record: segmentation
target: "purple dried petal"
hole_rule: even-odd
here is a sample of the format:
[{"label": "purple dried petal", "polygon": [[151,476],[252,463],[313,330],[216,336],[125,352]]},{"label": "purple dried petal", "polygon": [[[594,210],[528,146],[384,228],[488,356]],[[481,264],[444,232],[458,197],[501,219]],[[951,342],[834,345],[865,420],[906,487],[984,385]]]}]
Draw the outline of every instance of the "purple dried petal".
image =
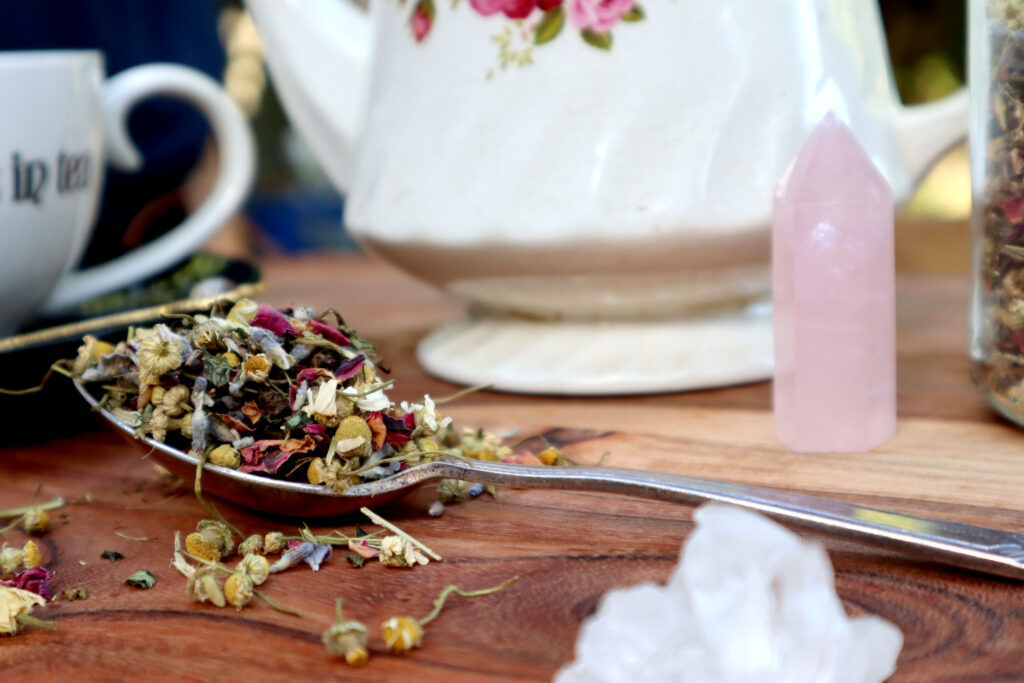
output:
[{"label": "purple dried petal", "polygon": [[360,354],[344,362],[334,371],[334,376],[340,381],[344,381],[353,377],[362,369],[365,361],[365,354]]},{"label": "purple dried petal", "polygon": [[409,434],[413,431],[406,424],[403,418],[396,418],[382,412],[381,416],[388,433]]},{"label": "purple dried petal", "polygon": [[312,551],[314,547],[313,543],[306,542],[302,542],[283,553],[279,559],[270,566],[269,573],[278,573],[294,566],[305,559]]},{"label": "purple dried petal", "polygon": [[313,571],[318,571],[321,563],[330,558],[332,554],[332,547],[329,545],[315,545],[311,551],[303,560],[311,567]]},{"label": "purple dried petal", "polygon": [[260,304],[256,314],[250,322],[251,325],[268,330],[280,336],[289,336],[293,337],[298,336],[291,324],[283,314],[277,310],[265,304]]},{"label": "purple dried petal", "polygon": [[288,544],[292,546],[269,568],[270,573],[277,573],[294,566],[300,562],[305,561],[314,571],[318,571],[321,563],[331,556],[331,545],[318,545],[308,542],[301,542],[296,545]]}]

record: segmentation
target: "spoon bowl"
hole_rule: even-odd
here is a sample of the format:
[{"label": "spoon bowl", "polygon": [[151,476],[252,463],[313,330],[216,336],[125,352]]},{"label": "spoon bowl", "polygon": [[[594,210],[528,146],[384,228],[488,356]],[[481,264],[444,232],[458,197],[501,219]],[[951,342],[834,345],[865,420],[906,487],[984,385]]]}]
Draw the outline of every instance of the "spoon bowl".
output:
[{"label": "spoon bowl", "polygon": [[[283,481],[205,463],[202,478],[203,491],[257,511],[298,518],[307,518],[342,515],[383,504],[406,495],[427,482],[449,478],[521,488],[541,488],[622,494],[670,502],[692,504],[713,501],[746,507],[790,523],[853,538],[922,559],[1024,581],[1024,536],[1011,532],[910,515],[774,489],[668,473],[599,467],[543,467],[450,458],[419,465],[376,481],[357,484],[338,494],[323,486]],[[195,475],[197,459],[180,450],[149,438],[136,440],[133,428],[117,419],[76,379],[75,386],[88,403],[120,432],[172,472],[190,481]]]}]

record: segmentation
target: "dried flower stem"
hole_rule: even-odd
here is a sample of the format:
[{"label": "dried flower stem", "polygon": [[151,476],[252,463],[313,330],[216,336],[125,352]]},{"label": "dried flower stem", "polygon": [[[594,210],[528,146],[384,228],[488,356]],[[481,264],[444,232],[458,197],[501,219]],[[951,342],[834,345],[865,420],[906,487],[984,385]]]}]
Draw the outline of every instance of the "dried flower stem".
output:
[{"label": "dried flower stem", "polygon": [[20,517],[22,515],[31,510],[42,510],[46,511],[58,508],[64,506],[66,501],[61,497],[56,497],[47,503],[33,504],[4,510],[0,510],[0,518]]},{"label": "dried flower stem", "polygon": [[377,524],[384,527],[403,538],[424,552],[436,561],[442,561],[443,558],[421,542],[402,530],[368,508],[363,507],[359,510],[372,521]]},{"label": "dried flower stem", "polygon": [[127,540],[136,541],[149,541],[154,539],[147,537],[136,537],[125,534],[115,529],[113,532],[116,535]]},{"label": "dried flower stem", "polygon": [[438,616],[448,597],[453,593],[457,594],[464,597],[473,597],[491,594],[498,592],[512,585],[518,580],[518,576],[514,576],[499,585],[490,588],[473,591],[465,591],[459,588],[455,585],[450,585],[444,588],[434,602],[435,606],[431,613],[424,618],[419,620],[420,625],[424,626]]},{"label": "dried flower stem", "polygon": [[494,386],[492,383],[486,383],[469,387],[445,397],[433,399],[434,405],[443,405],[473,393],[490,389]]},{"label": "dried flower stem", "polygon": [[53,631],[57,630],[57,624],[55,621],[39,619],[28,614],[18,614],[14,619],[23,626],[32,626],[47,629]]},{"label": "dried flower stem", "polygon": [[63,375],[68,378],[72,377],[71,371],[66,367],[69,361],[63,359],[55,362],[49,367],[39,384],[33,387],[17,390],[13,390],[0,388],[0,395],[13,395],[11,396],[25,395],[38,392],[42,390],[54,372]]},{"label": "dried flower stem", "polygon": [[213,518],[222,523],[236,535],[242,538],[246,537],[220,513],[212,504],[207,502],[203,497],[201,491],[201,481],[202,471],[207,459],[206,451],[197,458],[197,463],[194,487],[194,493],[196,498],[201,505]]}]

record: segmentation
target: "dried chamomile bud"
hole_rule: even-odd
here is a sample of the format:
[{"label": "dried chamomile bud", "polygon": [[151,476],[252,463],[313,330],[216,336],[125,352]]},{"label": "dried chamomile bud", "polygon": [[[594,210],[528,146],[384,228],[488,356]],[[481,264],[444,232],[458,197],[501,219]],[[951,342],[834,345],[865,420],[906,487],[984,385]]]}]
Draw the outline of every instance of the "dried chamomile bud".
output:
[{"label": "dried chamomile bud", "polygon": [[237,369],[241,364],[241,359],[235,352],[229,351],[221,355],[221,359],[225,361],[231,369]]},{"label": "dried chamomile bud", "polygon": [[0,634],[16,635],[23,626],[28,625],[39,626],[53,630],[57,627],[53,621],[43,621],[30,616],[31,610],[37,606],[45,605],[46,601],[43,597],[30,591],[12,587],[0,586]]},{"label": "dried chamomile bud", "polygon": [[25,554],[23,550],[18,548],[7,546],[5,543],[0,550],[0,576],[10,576],[14,573],[24,568],[24,560]]},{"label": "dried chamomile bud", "polygon": [[157,385],[164,374],[180,367],[185,344],[183,340],[165,325],[159,324],[154,327],[153,333],[141,341],[137,355],[140,385]]},{"label": "dried chamomile bud", "polygon": [[234,543],[231,531],[223,523],[213,520],[202,520],[197,525],[197,531],[190,534],[186,537],[186,549],[192,554],[213,562],[230,555],[234,549]]},{"label": "dried chamomile bud", "polygon": [[336,617],[336,622],[323,633],[322,640],[328,652],[335,656],[343,657],[350,666],[356,667],[365,665],[368,661],[367,638],[367,626],[355,620],[344,620],[342,614],[342,599],[338,598],[335,605]]},{"label": "dried chamomile bud", "polygon": [[256,534],[248,536],[248,537],[238,545],[237,554],[243,556],[250,554],[262,554],[264,541],[263,536]]},{"label": "dried chamomile bud", "polygon": [[188,596],[200,602],[204,602],[208,600],[218,607],[224,607],[226,603],[225,596],[216,577],[216,569],[212,566],[202,566],[195,569],[187,581],[186,592]]},{"label": "dried chamomile bud", "polygon": [[421,646],[424,632],[422,625],[414,618],[406,616],[393,617],[382,624],[382,635],[386,645],[392,653],[404,653],[415,647]]},{"label": "dried chamomile bud", "polygon": [[270,566],[268,560],[262,555],[249,553],[238,564],[235,569],[235,573],[245,573],[252,581],[253,585],[258,586],[265,582],[269,574],[269,570]]},{"label": "dried chamomile bud", "polygon": [[25,513],[22,519],[21,526],[27,533],[36,534],[42,534],[49,530],[50,526],[50,518],[47,511],[37,508],[32,508]]},{"label": "dried chamomile bud", "polygon": [[263,548],[263,555],[278,554],[286,550],[287,544],[283,532],[274,531],[265,534]]},{"label": "dried chamomile bud", "polygon": [[253,595],[253,580],[247,573],[236,571],[229,576],[224,585],[224,591],[227,602],[236,607],[237,610],[241,610],[251,599]]},{"label": "dried chamomile bud", "polygon": [[181,419],[179,425],[179,429],[183,437],[191,439],[193,435],[192,428],[192,414],[187,412]]},{"label": "dried chamomile bud", "polygon": [[[186,409],[190,404],[190,392],[187,386],[181,385],[177,385],[165,391],[160,400],[159,405],[166,413],[170,417],[179,417],[183,415]],[[156,402],[155,393],[153,401]]]},{"label": "dried chamomile bud", "polygon": [[439,500],[444,503],[452,503],[464,500],[467,496],[469,485],[465,480],[453,479],[444,479],[438,486],[437,492]]},{"label": "dried chamomile bud", "polygon": [[221,444],[210,451],[208,458],[209,462],[215,465],[233,469],[237,469],[241,462],[240,454],[229,444]]},{"label": "dried chamomile bud", "polygon": [[263,353],[257,353],[245,359],[243,365],[243,369],[248,380],[255,383],[262,383],[266,382],[273,367],[273,365],[267,355]]},{"label": "dried chamomile bud", "polygon": [[381,541],[379,560],[383,565],[391,567],[411,567],[417,564],[424,565],[429,563],[428,558],[424,555],[409,541],[398,535],[385,536]]},{"label": "dried chamomile bud", "polygon": [[169,419],[165,411],[161,408],[158,408],[151,413],[149,418],[145,425],[145,429],[150,432],[151,437],[156,441],[161,442],[166,441],[167,431],[169,423]]},{"label": "dried chamomile bud", "polygon": [[559,450],[554,447],[549,447],[542,450],[536,454],[537,459],[545,466],[557,466],[564,465],[565,461]]},{"label": "dried chamomile bud", "polygon": [[31,569],[39,566],[41,561],[41,553],[37,544],[33,540],[28,540],[23,548],[23,558],[22,563],[24,569]]}]

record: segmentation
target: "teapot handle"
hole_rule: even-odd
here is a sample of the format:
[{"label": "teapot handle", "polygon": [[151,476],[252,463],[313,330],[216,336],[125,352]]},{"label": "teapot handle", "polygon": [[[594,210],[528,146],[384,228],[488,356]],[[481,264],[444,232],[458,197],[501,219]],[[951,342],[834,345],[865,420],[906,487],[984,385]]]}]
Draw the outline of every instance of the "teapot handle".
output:
[{"label": "teapot handle", "polygon": [[252,16],[266,48],[265,57],[273,81],[288,116],[334,184],[344,190],[351,185],[354,162],[368,92],[373,39],[370,15],[351,0],[246,0],[245,4]]},{"label": "teapot handle", "polygon": [[901,156],[915,185],[942,154],[965,137],[969,123],[969,111],[968,92],[966,87],[942,99],[923,104],[901,107],[897,116],[896,133]]}]

